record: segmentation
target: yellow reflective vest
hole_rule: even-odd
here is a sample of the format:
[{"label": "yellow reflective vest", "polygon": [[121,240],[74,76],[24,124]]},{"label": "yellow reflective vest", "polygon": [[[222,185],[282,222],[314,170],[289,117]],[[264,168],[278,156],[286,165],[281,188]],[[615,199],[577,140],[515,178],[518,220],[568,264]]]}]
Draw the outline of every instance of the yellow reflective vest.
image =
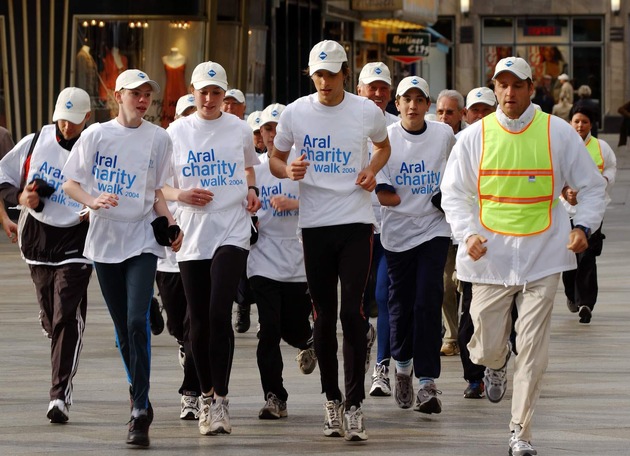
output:
[{"label": "yellow reflective vest", "polygon": [[591,157],[599,169],[600,173],[603,173],[604,167],[604,161],[602,153],[601,146],[598,139],[591,136],[590,140],[586,143],[586,147]]},{"label": "yellow reflective vest", "polygon": [[490,231],[511,236],[526,236],[538,234],[545,231],[552,225],[552,208],[558,202],[553,198],[554,182],[553,165],[549,135],[550,115],[537,111],[532,121],[521,132],[513,133],[503,128],[498,122],[494,113],[482,119],[483,139],[483,146],[478,175],[479,215],[481,224]]}]

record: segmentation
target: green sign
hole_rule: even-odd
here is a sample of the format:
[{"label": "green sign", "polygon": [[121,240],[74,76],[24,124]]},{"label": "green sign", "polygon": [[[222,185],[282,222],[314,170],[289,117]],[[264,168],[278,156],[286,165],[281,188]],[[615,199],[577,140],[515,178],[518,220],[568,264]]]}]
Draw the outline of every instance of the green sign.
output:
[{"label": "green sign", "polygon": [[424,57],[429,56],[430,42],[430,34],[426,33],[401,33],[399,34],[387,34],[386,54],[391,57]]}]

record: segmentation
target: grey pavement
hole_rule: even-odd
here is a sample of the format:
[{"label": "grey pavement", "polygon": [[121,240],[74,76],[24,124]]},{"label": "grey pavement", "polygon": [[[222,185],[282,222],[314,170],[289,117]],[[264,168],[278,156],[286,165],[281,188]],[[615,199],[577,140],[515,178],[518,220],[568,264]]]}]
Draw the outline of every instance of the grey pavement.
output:
[{"label": "grey pavement", "polygon": [[[392,398],[367,398],[364,404],[369,441],[360,444],[322,436],[323,404],[317,369],[311,376],[301,375],[294,360],[297,351],[283,344],[289,417],[280,421],[258,421],[257,414],[264,401],[255,358],[256,340],[255,323],[248,333],[236,335],[236,348],[230,386],[230,411],[234,433],[228,436],[200,436],[196,422],[179,420],[179,388],[183,372],[177,363],[177,344],[166,332],[153,338],[151,399],[155,409],[155,420],[150,430],[152,454],[208,454],[219,455],[312,454],[491,455],[507,455],[511,389],[501,404],[463,398],[464,383],[459,357],[444,358],[438,387],[442,392],[443,412],[438,415],[425,415],[397,408]],[[50,377],[49,342],[42,334],[38,321],[38,308],[28,269],[3,234],[0,238],[0,455],[91,454],[97,455],[130,454],[135,451],[124,444],[129,411],[127,386],[121,360],[114,345],[113,328],[96,280],[93,275],[81,363],[75,380],[74,399],[69,424],[51,425],[46,418]],[[612,202],[605,217],[604,231],[607,237],[599,264],[600,294],[591,325],[579,325],[575,314],[568,313],[560,286],[553,314],[550,364],[534,419],[534,443],[540,455],[630,455],[630,357],[626,351],[630,345],[630,238],[629,233],[630,149],[617,150],[619,169]],[[603,135],[615,150],[617,135]],[[366,391],[370,380],[366,376]]]}]

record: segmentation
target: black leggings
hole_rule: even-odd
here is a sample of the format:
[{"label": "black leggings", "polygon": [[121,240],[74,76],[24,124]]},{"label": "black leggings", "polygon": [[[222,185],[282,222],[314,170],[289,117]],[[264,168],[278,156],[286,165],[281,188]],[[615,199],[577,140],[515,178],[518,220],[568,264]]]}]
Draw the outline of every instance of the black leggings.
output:
[{"label": "black leggings", "polygon": [[246,265],[248,251],[236,246],[227,245],[218,248],[212,259],[179,262],[182,280],[186,296],[190,321],[190,339],[192,351],[202,392],[207,393],[213,390],[218,396],[227,396],[234,348],[234,335],[231,323],[231,309],[241,275]]},{"label": "black leggings", "polygon": [[343,332],[343,348],[346,401],[346,407],[359,406],[365,397],[364,385],[366,353],[366,323],[362,308],[363,295],[369,274],[371,260],[373,233],[372,224],[352,224],[303,229],[302,233],[307,280],[314,308],[314,344],[319,363],[322,388],[328,400],[342,400],[342,394],[338,386],[337,332],[337,311],[338,307],[337,282],[341,282],[341,305],[340,316]]}]

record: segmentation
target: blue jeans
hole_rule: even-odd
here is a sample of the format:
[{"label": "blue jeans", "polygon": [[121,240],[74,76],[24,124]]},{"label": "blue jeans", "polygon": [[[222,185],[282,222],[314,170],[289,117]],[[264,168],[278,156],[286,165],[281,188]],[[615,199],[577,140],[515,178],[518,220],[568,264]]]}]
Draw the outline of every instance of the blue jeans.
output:
[{"label": "blue jeans", "polygon": [[116,335],[119,349],[133,394],[133,407],[139,409],[148,409],[148,403],[151,347],[150,342],[149,312],[157,266],[157,257],[149,253],[144,253],[115,264],[94,262],[102,293],[115,326]]}]

